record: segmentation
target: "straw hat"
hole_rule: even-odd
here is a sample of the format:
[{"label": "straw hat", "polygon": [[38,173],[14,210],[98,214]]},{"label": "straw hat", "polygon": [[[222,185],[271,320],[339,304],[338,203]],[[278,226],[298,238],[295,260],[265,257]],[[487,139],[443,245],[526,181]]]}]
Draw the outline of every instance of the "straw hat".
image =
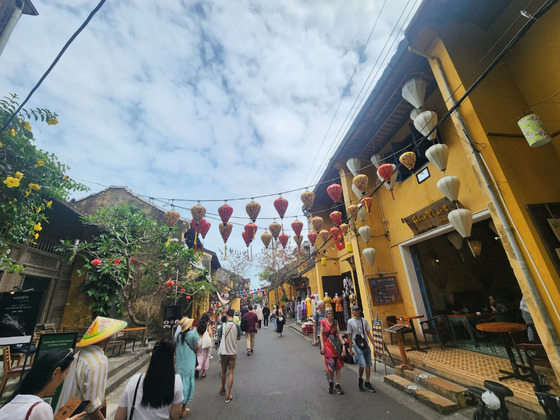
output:
[{"label": "straw hat", "polygon": [[76,346],[79,347],[83,347],[100,342],[110,337],[127,326],[127,322],[120,320],[98,316],[93,322],[88,329],[80,341]]},{"label": "straw hat", "polygon": [[181,328],[181,332],[185,332],[187,330],[192,326],[194,319],[189,319],[188,317],[184,317],[180,320],[179,325]]}]

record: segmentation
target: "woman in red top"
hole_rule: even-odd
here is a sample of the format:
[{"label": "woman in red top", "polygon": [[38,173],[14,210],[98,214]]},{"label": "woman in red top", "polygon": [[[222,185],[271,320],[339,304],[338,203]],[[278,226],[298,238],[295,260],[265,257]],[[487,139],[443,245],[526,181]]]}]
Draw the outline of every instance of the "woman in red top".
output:
[{"label": "woman in red top", "polygon": [[[343,357],[346,353],[344,342],[341,335],[338,323],[334,318],[334,314],[332,308],[327,308],[325,312],[326,318],[321,321],[320,339],[321,343],[321,352],[324,356],[326,369],[329,375],[329,393],[333,394],[334,388],[339,395],[344,393],[340,385],[340,369],[344,366]],[[336,385],[332,382],[336,374]]]}]

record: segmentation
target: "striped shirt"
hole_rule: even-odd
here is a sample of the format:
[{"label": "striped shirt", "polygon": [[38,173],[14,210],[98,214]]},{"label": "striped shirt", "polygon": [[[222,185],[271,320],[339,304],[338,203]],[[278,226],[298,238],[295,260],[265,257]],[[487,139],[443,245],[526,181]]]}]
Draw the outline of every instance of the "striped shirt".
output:
[{"label": "striped shirt", "polygon": [[90,413],[95,411],[103,405],[107,380],[108,370],[108,360],[102,348],[96,345],[90,345],[82,349],[74,356],[74,360],[65,379],[57,405],[55,412],[72,397],[76,397],[82,401],[87,400],[92,401],[87,410]]}]

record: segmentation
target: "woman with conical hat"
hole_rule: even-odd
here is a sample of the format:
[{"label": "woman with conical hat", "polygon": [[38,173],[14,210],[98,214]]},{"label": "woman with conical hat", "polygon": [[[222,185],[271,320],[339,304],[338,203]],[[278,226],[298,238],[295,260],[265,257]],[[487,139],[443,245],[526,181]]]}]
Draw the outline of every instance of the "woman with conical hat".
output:
[{"label": "woman with conical hat", "polygon": [[186,406],[193,398],[195,386],[195,372],[197,361],[197,355],[199,344],[199,336],[197,332],[191,329],[194,320],[184,316],[179,323],[181,332],[177,338],[176,358],[177,368],[177,373],[181,376],[183,388],[183,403],[181,417],[185,416],[191,411]]},{"label": "woman with conical hat", "polygon": [[87,400],[92,401],[88,408],[88,419],[104,419],[102,412],[105,407],[105,393],[108,370],[108,360],[104,353],[104,348],[107,342],[118,332],[128,326],[125,321],[98,316],[93,322],[77,345],[79,349],[70,368],[63,385],[55,412],[57,412],[60,406],[66,404],[71,397],[75,397],[83,401]]}]

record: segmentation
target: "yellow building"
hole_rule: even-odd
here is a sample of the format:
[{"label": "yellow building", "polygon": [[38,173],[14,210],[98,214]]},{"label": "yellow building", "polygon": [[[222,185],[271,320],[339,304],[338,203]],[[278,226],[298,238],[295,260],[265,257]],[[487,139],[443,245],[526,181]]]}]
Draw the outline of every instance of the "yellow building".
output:
[{"label": "yellow building", "polygon": [[[528,5],[520,1],[481,1],[459,2],[434,0],[422,2],[391,61],[336,151],[315,190],[316,198],[311,213],[324,219],[323,230],[332,228],[330,213],[338,209],[351,228],[343,239],[353,248],[338,250],[330,240],[316,239],[316,267],[307,273],[312,291],[322,296],[324,292],[343,292],[343,278],[351,278],[366,318],[385,320],[387,316],[422,314],[425,319],[446,311],[446,296],[452,291],[466,313],[490,311],[489,294],[497,296],[508,309],[509,320],[521,322],[518,302],[524,296],[537,331],[556,374],[560,379],[560,312],[560,141],[556,136],[559,130],[560,52],[557,46],[560,39],[560,5],[554,1]],[[551,138],[532,148],[518,127],[518,120],[528,114],[538,114]],[[367,176],[369,181],[365,196],[371,197],[371,211],[355,219],[349,217],[349,205],[360,205],[361,194],[352,183],[354,176],[350,169]],[[448,221],[449,213],[458,208],[469,209],[473,226],[465,239]],[[442,172],[426,158],[426,151],[435,144],[444,144],[449,149],[446,170]],[[377,167],[383,164],[395,164],[397,177],[390,192],[378,179]],[[447,200],[439,183],[445,176],[455,176],[461,184],[456,201]],[[411,79],[421,79],[418,103],[403,98],[403,87],[413,89]],[[334,203],[326,188],[334,183],[342,185],[342,203]],[[407,150],[416,153],[416,164],[410,171],[398,159]],[[439,122],[433,132],[429,127],[435,118],[418,117],[426,111],[434,111]],[[362,254],[365,248],[375,249],[375,260],[371,265]],[[424,137],[431,131],[438,136],[431,142]]]}]

